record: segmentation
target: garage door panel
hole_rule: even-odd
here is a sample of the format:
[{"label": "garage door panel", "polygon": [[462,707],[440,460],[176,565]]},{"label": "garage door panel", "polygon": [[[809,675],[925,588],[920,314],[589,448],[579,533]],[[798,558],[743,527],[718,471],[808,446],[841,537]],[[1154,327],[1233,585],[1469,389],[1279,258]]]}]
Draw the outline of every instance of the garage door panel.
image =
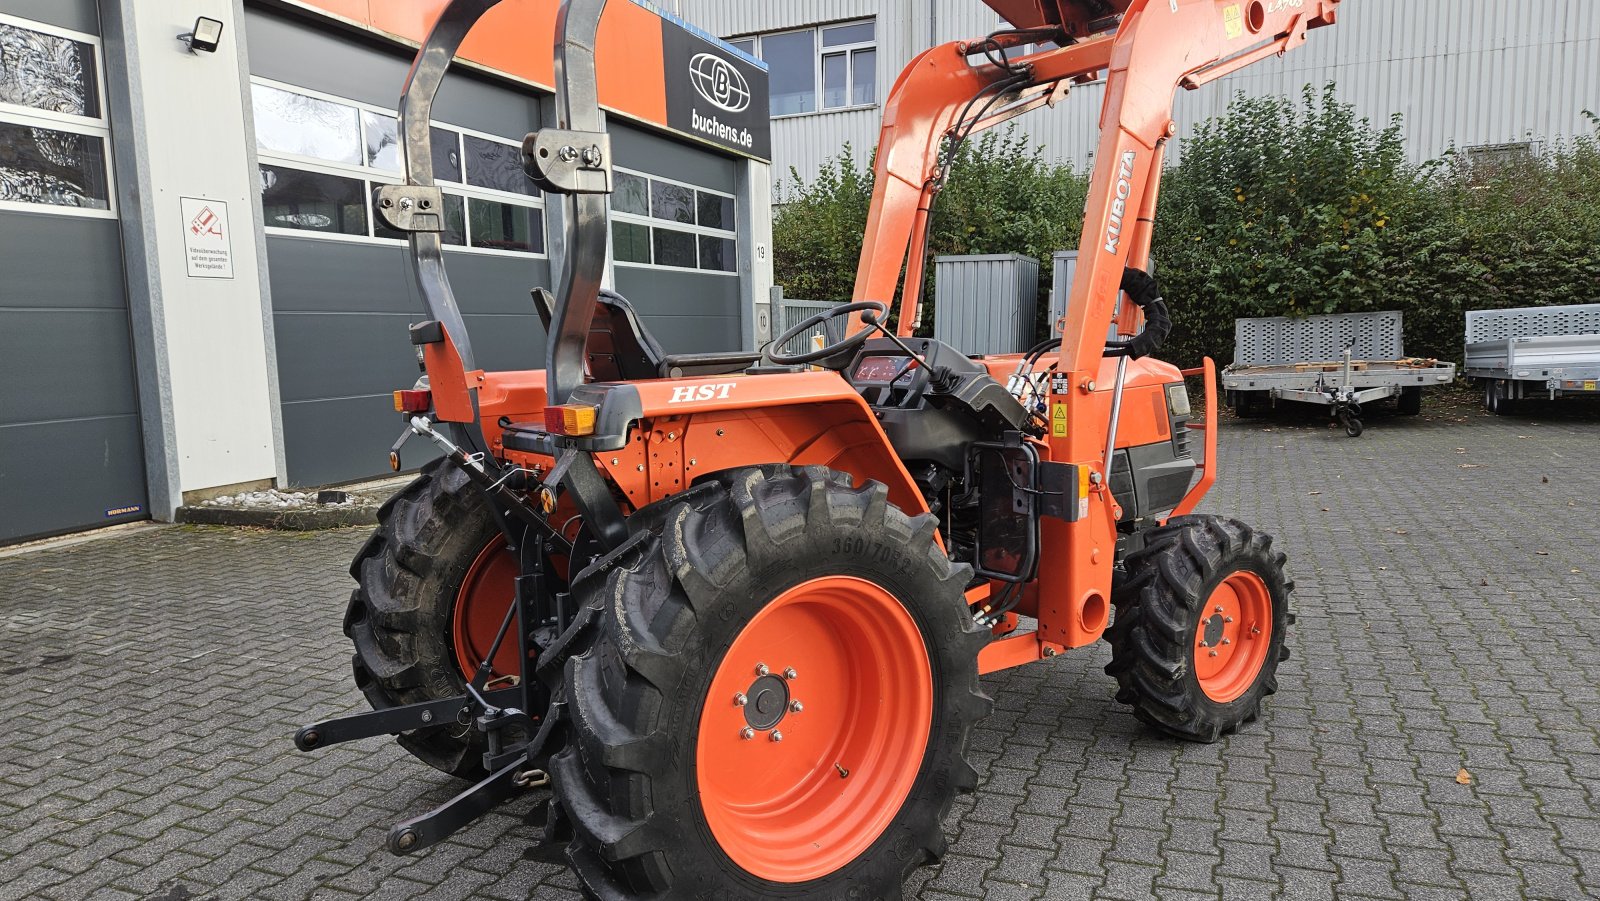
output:
[{"label": "garage door panel", "polygon": [[96,526],[145,518],[143,450],[139,417],[127,415],[0,427],[0,497],[4,503],[4,515],[0,517],[0,543]]},{"label": "garage door panel", "polygon": [[542,369],[545,363],[546,335],[537,316],[496,316],[466,315],[466,320],[479,367],[490,371]]},{"label": "garage door panel", "polygon": [[115,220],[68,216],[8,212],[0,216],[0,290],[0,308],[70,307],[126,310],[119,228]]},{"label": "garage door panel", "polygon": [[[294,485],[324,485],[370,478],[388,472],[387,457],[391,445],[403,428],[401,417],[394,411],[390,394],[283,404],[286,462]],[[414,469],[438,456],[431,444],[415,437],[402,452],[405,468]]]},{"label": "garage door panel", "polygon": [[412,314],[415,321],[422,319],[423,306],[411,277],[405,247],[272,236],[267,242],[273,306],[276,313],[323,312],[388,312]]},{"label": "garage door panel", "polygon": [[739,311],[739,283],[736,278],[657,268],[641,268],[618,265],[615,270],[616,289],[628,298],[667,353],[723,351],[740,348],[742,341]]},{"label": "garage door panel", "polygon": [[0,355],[0,384],[7,387],[0,395],[0,424],[131,414],[137,409],[126,309],[99,310],[0,310],[0,334],[5,335],[6,352]]},{"label": "garage door panel", "polygon": [[[461,254],[447,253],[445,257],[446,267],[457,302],[464,313],[527,315],[537,316],[529,292],[536,287],[554,289],[549,276],[549,268],[545,259],[481,254]],[[479,339],[474,330],[473,339],[475,346]]]},{"label": "garage door panel", "polygon": [[371,394],[388,394],[394,390],[411,386],[419,374],[414,351],[409,342],[409,324],[422,318],[416,313],[328,313],[324,314],[280,314],[275,319],[280,396],[283,403]]}]

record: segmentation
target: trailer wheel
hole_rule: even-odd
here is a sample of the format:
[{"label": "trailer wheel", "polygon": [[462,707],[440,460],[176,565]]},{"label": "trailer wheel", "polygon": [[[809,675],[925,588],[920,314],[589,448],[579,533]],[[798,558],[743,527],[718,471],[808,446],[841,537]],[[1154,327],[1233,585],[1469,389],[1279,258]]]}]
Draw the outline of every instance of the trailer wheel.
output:
[{"label": "trailer wheel", "polygon": [[1487,411],[1496,415],[1509,415],[1515,412],[1515,402],[1510,396],[1510,384],[1507,380],[1495,379],[1486,379],[1485,384],[1485,395],[1484,406]]},{"label": "trailer wheel", "polygon": [[1364,432],[1364,426],[1361,419],[1352,413],[1347,411],[1341,411],[1338,416],[1339,421],[1348,436],[1353,438],[1358,437]]},{"label": "trailer wheel", "polygon": [[572,742],[550,763],[559,817],[572,827],[568,858],[588,895],[602,898],[803,897],[897,898],[906,875],[944,852],[942,825],[956,792],[975,788],[976,774],[964,757],[972,728],[991,706],[979,687],[976,658],[988,635],[973,623],[962,594],[971,569],[951,563],[933,540],[935,522],[930,516],[908,517],[889,504],[883,484],[852,488],[848,478],[820,467],[767,469],[740,470],[712,486],[710,502],[678,505],[633,561],[612,571],[595,593],[604,607],[591,648],[567,661],[566,682],[572,720]]},{"label": "trailer wheel", "polygon": [[1241,390],[1232,392],[1234,410],[1236,415],[1243,418],[1255,417],[1264,415],[1267,409],[1267,393],[1262,391],[1248,391]]},{"label": "trailer wheel", "polygon": [[1293,584],[1284,570],[1285,554],[1274,552],[1270,536],[1233,519],[1208,515],[1176,517],[1149,532],[1145,546],[1128,556],[1125,589],[1113,595],[1117,613],[1109,633],[1113,659],[1104,669],[1118,681],[1117,701],[1131,705],[1138,718],[1166,733],[1188,740],[1211,742],[1257,718],[1262,700],[1277,690],[1276,668],[1288,656],[1284,641],[1291,618],[1287,607]]},{"label": "trailer wheel", "polygon": [[[449,697],[464,692],[463,672],[471,670],[486,651],[509,601],[517,570],[483,496],[459,469],[440,459],[424,467],[415,480],[381,507],[378,527],[351,564],[351,574],[358,582],[347,607],[343,631],[354,643],[353,669],[356,683],[374,709]],[[468,779],[482,778],[482,734],[451,723],[398,735],[398,742],[417,758],[445,772]],[[514,640],[496,655],[495,673],[515,673],[516,647]]]},{"label": "trailer wheel", "polygon": [[1406,386],[1401,388],[1396,401],[1396,412],[1401,415],[1413,416],[1420,414],[1422,403],[1422,386]]}]

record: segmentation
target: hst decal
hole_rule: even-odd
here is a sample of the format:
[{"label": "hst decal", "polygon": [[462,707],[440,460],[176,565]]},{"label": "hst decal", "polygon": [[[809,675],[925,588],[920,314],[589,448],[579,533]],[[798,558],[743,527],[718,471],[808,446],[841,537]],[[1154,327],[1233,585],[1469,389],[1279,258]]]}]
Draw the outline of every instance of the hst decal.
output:
[{"label": "hst decal", "polygon": [[673,404],[729,398],[732,390],[736,383],[732,382],[695,385],[676,386],[668,402]]}]

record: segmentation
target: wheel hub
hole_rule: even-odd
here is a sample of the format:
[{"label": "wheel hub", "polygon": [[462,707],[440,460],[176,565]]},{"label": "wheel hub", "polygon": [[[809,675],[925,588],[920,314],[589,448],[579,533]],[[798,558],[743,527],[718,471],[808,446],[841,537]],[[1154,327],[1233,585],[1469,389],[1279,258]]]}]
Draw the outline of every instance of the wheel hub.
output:
[{"label": "wheel hub", "polygon": [[744,694],[748,701],[743,705],[746,722],[750,728],[760,731],[772,730],[781,722],[789,709],[790,695],[787,679],[771,674],[758,677]]},{"label": "wheel hub", "polygon": [[1272,601],[1265,582],[1253,571],[1240,570],[1230,574],[1215,587],[1207,601],[1204,618],[1196,622],[1195,637],[1194,673],[1204,694],[1219,703],[1228,703],[1246,693],[1255,682],[1265,663],[1270,645],[1272,626]]}]

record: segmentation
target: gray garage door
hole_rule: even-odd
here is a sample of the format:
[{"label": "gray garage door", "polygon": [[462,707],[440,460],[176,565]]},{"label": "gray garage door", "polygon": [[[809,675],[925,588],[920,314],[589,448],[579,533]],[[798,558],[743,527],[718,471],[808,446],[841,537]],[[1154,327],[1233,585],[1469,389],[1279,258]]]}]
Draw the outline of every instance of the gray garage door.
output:
[{"label": "gray garage door", "polygon": [[[304,485],[336,483],[387,473],[387,450],[402,428],[392,406],[391,391],[412,385],[419,372],[407,335],[408,325],[425,317],[401,239],[374,220],[369,200],[373,185],[400,179],[393,110],[411,59],[321,32],[305,23],[251,10],[246,17],[258,146],[288,472],[292,482]],[[528,296],[529,288],[550,285],[542,198],[520,172],[519,143],[540,121],[539,99],[484,81],[459,76],[446,81],[435,107],[435,170],[446,186],[449,219],[447,266],[481,366],[491,369],[528,369],[541,367],[545,336]],[[421,442],[413,442],[405,462],[411,468],[428,458]]]},{"label": "gray garage door", "polygon": [[145,478],[120,241],[111,178],[109,138],[98,22],[93,0],[0,0],[0,543],[146,517]]},{"label": "gray garage door", "polygon": [[735,350],[741,347],[740,300],[734,194],[737,164],[728,158],[613,122],[610,127],[616,159],[616,189],[611,198],[614,272],[617,289],[635,305],[648,327],[669,353]]}]

